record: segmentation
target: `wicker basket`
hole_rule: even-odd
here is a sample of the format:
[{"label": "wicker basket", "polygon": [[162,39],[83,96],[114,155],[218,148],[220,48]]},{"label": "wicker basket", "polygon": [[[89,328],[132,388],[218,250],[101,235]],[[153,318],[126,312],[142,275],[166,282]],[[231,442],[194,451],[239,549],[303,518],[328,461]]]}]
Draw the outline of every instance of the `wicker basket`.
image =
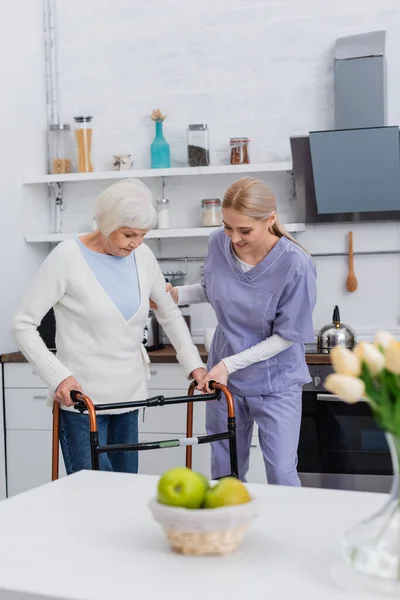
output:
[{"label": "wicker basket", "polygon": [[150,504],[150,509],[156,521],[160,523],[173,550],[186,555],[202,555],[211,554],[222,555],[230,553],[239,547],[248,528],[252,521],[257,515],[257,503],[253,498],[249,503],[212,509],[201,509],[197,510],[180,508],[163,505],[154,500]]}]

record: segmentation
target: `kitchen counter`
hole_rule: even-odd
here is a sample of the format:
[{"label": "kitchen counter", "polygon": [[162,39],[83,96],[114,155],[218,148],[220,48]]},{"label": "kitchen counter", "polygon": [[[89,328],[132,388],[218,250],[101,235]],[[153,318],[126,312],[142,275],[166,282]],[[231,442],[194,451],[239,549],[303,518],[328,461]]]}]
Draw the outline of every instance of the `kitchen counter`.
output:
[{"label": "kitchen counter", "polygon": [[352,571],[346,578],[347,568],[340,557],[340,542],[345,529],[382,507],[385,496],[378,494],[247,484],[259,504],[259,517],[251,526],[240,548],[227,557],[196,557],[182,556],[171,551],[160,525],[154,521],[147,504],[154,497],[158,478],[152,476],[90,471],[83,471],[0,503],[0,600],[14,598],[25,600],[36,598],[79,600],[141,599],[194,600],[229,598],[235,600],[260,597],[266,597],[283,599],[304,598],[308,600],[359,600],[382,597],[368,578],[362,578],[355,590]]},{"label": "kitchen counter", "polygon": [[[149,353],[149,356],[152,363],[175,363],[177,362],[175,350],[172,346],[167,346],[162,350],[160,350]],[[319,354],[314,346],[306,347],[306,361],[308,365],[330,365],[330,358],[329,354]],[[21,352],[13,352],[11,353],[7,353],[0,355],[0,363],[23,363],[27,362],[25,358]],[[207,361],[207,354],[204,345],[198,345],[199,350],[202,360]]]}]

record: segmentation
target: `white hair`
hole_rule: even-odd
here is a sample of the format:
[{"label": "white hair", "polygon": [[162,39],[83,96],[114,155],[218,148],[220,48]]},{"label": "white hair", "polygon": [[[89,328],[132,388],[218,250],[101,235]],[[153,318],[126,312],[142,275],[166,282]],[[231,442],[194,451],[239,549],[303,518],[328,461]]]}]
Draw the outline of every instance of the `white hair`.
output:
[{"label": "white hair", "polygon": [[131,178],[119,181],[105,189],[97,198],[95,216],[97,225],[102,234],[107,237],[113,232],[122,227],[126,227],[136,229],[148,230],[155,227],[157,222],[157,215],[154,205],[152,195],[148,187],[139,180]]}]

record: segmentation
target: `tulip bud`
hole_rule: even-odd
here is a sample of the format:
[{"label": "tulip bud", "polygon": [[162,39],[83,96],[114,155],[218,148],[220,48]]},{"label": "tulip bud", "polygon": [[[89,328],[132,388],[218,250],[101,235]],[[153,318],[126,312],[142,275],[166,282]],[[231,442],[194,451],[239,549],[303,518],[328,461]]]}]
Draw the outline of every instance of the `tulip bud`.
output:
[{"label": "tulip bud", "polygon": [[385,365],[385,358],[383,354],[379,351],[377,347],[370,343],[362,342],[357,345],[354,351],[360,360],[362,362],[366,364],[368,368],[372,375],[377,375],[381,372]]},{"label": "tulip bud", "polygon": [[386,368],[393,373],[400,376],[400,342],[395,340],[390,343],[386,349],[385,353],[386,363]]},{"label": "tulip bud", "polygon": [[351,376],[336,373],[328,376],[323,384],[326,390],[339,397],[346,402],[350,404],[358,402],[365,395],[365,386],[362,380]]},{"label": "tulip bud", "polygon": [[337,346],[331,350],[330,356],[333,367],[336,372],[342,374],[356,377],[360,375],[361,371],[361,364],[359,359],[357,355],[350,350],[342,347]]},{"label": "tulip bud", "polygon": [[395,339],[389,332],[385,331],[381,331],[376,334],[376,335],[374,339],[374,345],[378,347],[383,347],[381,348],[386,349],[391,342],[396,341]]}]

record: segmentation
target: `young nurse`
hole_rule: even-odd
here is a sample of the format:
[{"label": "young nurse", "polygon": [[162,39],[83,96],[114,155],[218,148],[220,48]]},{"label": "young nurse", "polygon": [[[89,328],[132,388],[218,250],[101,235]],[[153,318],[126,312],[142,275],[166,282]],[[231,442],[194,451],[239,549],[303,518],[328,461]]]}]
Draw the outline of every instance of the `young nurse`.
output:
[{"label": "young nurse", "polygon": [[[180,304],[209,302],[215,311],[218,323],[210,351],[207,376],[199,383],[199,389],[207,390],[209,380],[215,380],[228,385],[235,397],[239,474],[240,479],[244,480],[248,470],[253,423],[257,422],[268,482],[272,484],[299,486],[300,482],[297,472],[297,452],[302,410],[302,385],[311,381],[305,359],[304,344],[314,341],[312,314],[316,299],[316,271],[312,259],[283,228],[277,218],[275,197],[263,182],[249,178],[242,178],[233,183],[225,194],[223,202],[224,231],[218,230],[211,236],[202,283],[170,289],[174,300]],[[207,403],[206,427],[209,435],[225,430],[227,418],[225,402]],[[226,441],[212,443],[212,477],[217,478],[230,473],[228,445]]]}]

